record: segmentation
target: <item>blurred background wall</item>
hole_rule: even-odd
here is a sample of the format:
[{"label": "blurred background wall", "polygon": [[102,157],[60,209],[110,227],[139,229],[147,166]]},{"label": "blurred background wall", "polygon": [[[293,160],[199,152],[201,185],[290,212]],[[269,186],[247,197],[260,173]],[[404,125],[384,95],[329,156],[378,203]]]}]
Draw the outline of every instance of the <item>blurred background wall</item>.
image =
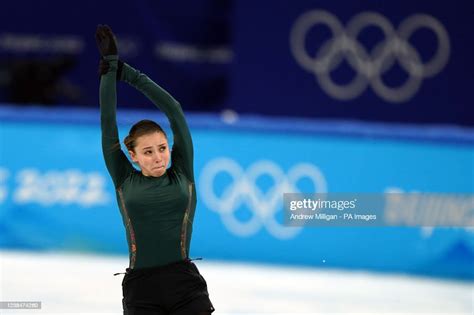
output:
[{"label": "blurred background wall", "polygon": [[[230,108],[242,113],[307,117],[356,119],[393,122],[473,124],[473,97],[471,93],[474,49],[471,37],[473,4],[469,1],[457,1],[456,5],[448,6],[441,2],[425,1],[398,2],[371,0],[354,2],[338,1],[234,1],[228,0],[170,1],[87,1],[74,3],[52,0],[46,3],[23,0],[4,2],[0,22],[0,39],[1,101],[18,103],[67,104],[96,107],[98,94],[96,68],[98,57],[93,36],[97,23],[109,24],[118,35],[122,59],[147,72],[180,100],[186,110],[215,111]],[[121,89],[120,105],[132,108],[147,108],[148,104],[133,90]]]},{"label": "blurred background wall", "polygon": [[[117,34],[121,58],[151,77],[177,98],[187,113],[195,142],[198,204],[191,255],[217,259],[316,266],[320,268],[353,268],[474,279],[474,236],[472,227],[310,228],[290,228],[282,225],[282,192],[411,192],[474,193],[473,72],[473,3],[467,0],[451,5],[434,1],[266,1],[96,1],[70,2],[53,0],[45,2],[19,0],[2,4],[0,15],[0,247],[10,249],[80,251],[127,254],[127,246],[111,180],[105,170],[101,155],[98,104],[98,55],[93,36],[97,23],[109,24]],[[123,138],[134,121],[150,117],[166,125],[166,119],[139,93],[119,82],[119,132]]]}]

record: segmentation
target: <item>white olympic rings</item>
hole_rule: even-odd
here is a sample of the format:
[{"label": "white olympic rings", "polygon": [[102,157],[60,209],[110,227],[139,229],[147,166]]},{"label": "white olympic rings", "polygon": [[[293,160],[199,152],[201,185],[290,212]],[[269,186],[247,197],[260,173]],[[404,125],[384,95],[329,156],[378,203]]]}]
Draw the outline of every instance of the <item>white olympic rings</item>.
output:
[{"label": "white olympic rings", "polygon": [[[203,168],[200,178],[200,186],[201,198],[208,208],[220,214],[222,221],[229,231],[239,236],[249,236],[257,233],[263,225],[270,234],[279,239],[290,239],[300,232],[301,227],[286,227],[278,222],[275,215],[283,209],[283,193],[299,193],[297,185],[300,180],[309,180],[312,184],[312,192],[327,192],[326,181],[320,170],[312,164],[306,163],[300,163],[292,167],[287,174],[274,162],[267,160],[261,160],[254,163],[245,170],[233,159],[225,158],[218,158],[211,161]],[[232,182],[224,187],[219,197],[214,190],[216,178],[220,173],[231,177]],[[275,184],[265,192],[257,185],[257,180],[264,176],[269,176]],[[245,206],[251,213],[251,218],[244,222],[236,217],[236,212],[241,206]]]},{"label": "white olympic rings", "polygon": [[[291,52],[300,66],[309,72],[314,73],[321,88],[332,97],[341,100],[350,100],[360,96],[369,84],[376,94],[386,101],[396,103],[404,102],[413,97],[420,87],[423,79],[438,74],[448,62],[450,53],[450,43],[448,33],[442,24],[432,16],[425,14],[415,14],[402,21],[397,31],[387,18],[377,12],[363,12],[353,17],[347,24],[345,28],[337,18],[329,12],[320,10],[313,10],[303,14],[297,19],[291,31],[290,38]],[[423,63],[421,56],[409,41],[416,30],[426,28],[433,32],[437,40],[437,50],[433,57],[427,62]],[[305,47],[308,33],[315,25],[322,25],[328,27],[333,37],[321,45],[315,57],[310,56]],[[357,39],[361,31],[370,26],[377,27],[383,32],[385,39],[379,43],[369,52]],[[382,79],[382,75],[390,70],[396,60],[407,73],[409,78],[401,86],[393,87],[386,85]],[[340,66],[345,59],[357,74],[348,84],[338,84],[331,78],[330,73]]]}]

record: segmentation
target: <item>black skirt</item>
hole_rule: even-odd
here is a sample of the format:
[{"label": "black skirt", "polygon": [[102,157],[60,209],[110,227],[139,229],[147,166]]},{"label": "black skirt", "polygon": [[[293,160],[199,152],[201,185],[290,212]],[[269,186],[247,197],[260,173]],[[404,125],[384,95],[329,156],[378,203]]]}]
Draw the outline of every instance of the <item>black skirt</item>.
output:
[{"label": "black skirt", "polygon": [[206,281],[199,272],[197,266],[189,259],[162,266],[149,268],[132,269],[128,269],[125,275],[122,283],[123,295],[123,309],[125,315],[148,314],[197,314],[201,312],[213,313],[214,308],[209,298]]}]

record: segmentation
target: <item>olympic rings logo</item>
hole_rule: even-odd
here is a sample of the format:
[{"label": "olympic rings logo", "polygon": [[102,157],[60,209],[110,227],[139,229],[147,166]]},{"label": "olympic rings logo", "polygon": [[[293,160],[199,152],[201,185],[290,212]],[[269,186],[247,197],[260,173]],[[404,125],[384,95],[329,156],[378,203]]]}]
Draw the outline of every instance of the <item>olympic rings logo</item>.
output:
[{"label": "olympic rings logo", "polygon": [[[336,99],[343,100],[350,100],[360,96],[370,84],[376,94],[386,101],[396,103],[405,102],[414,96],[419,89],[424,78],[432,77],[439,73],[447,64],[450,53],[450,41],[447,31],[439,21],[430,15],[422,14],[413,15],[403,20],[396,31],[387,18],[375,12],[363,12],[355,16],[347,23],[345,29],[337,17],[328,12],[320,10],[312,10],[301,15],[294,24],[290,34],[290,45],[292,54],[300,66],[308,72],[314,73],[321,88],[329,95]],[[425,63],[416,49],[410,44],[409,40],[415,31],[421,28],[425,28],[433,32],[437,39],[437,50],[431,59]],[[305,48],[305,43],[309,30],[316,25],[322,25],[329,28],[332,38],[323,43],[314,57],[309,55]],[[361,31],[370,26],[377,27],[383,32],[385,40],[378,42],[369,53],[357,39]],[[401,85],[397,87],[387,86],[382,79],[382,75],[391,69],[396,60],[408,75],[408,79]],[[330,73],[340,66],[345,59],[357,74],[348,84],[338,84],[331,78]]]},{"label": "olympic rings logo", "polygon": [[[327,192],[326,181],[321,171],[314,164],[302,163],[295,165],[286,173],[274,162],[267,160],[256,161],[245,170],[234,160],[227,158],[218,158],[211,161],[203,168],[200,178],[200,186],[201,198],[208,208],[220,214],[222,221],[228,230],[238,236],[249,236],[255,234],[263,227],[273,236],[280,239],[290,239],[297,235],[302,227],[286,227],[279,223],[276,216],[283,208],[283,193],[300,192],[298,185],[299,181],[312,182],[311,192]],[[265,176],[270,177],[274,185],[264,192],[256,182]],[[239,218],[236,213],[242,206],[251,211],[251,218],[244,221]],[[224,185],[216,178],[220,175],[226,175],[231,178],[231,184]],[[214,189],[216,182],[223,191],[218,196]]]}]

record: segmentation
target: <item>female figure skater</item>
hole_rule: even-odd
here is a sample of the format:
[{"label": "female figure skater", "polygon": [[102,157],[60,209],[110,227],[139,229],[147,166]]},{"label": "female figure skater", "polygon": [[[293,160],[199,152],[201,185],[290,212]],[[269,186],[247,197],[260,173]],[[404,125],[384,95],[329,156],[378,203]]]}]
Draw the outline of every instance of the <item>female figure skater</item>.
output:
[{"label": "female figure skater", "polygon": [[[101,114],[102,148],[106,165],[115,186],[117,200],[126,230],[130,261],[122,283],[123,289],[123,304],[124,314],[132,315],[139,314],[211,314],[214,310],[208,295],[206,282],[188,256],[196,201],[193,167],[193,146],[191,136],[180,104],[164,90],[145,75],[118,59],[117,42],[112,30],[108,26],[98,25],[96,32],[96,42],[102,58],[99,68],[100,78],[100,108]],[[168,117],[173,134],[174,142],[171,155],[165,133],[157,123],[149,120],[142,120],[133,125],[124,141],[132,161],[138,165],[141,171],[136,170],[121,149],[116,122],[116,79],[127,82],[146,96]],[[171,167],[167,167],[171,156]]]}]

